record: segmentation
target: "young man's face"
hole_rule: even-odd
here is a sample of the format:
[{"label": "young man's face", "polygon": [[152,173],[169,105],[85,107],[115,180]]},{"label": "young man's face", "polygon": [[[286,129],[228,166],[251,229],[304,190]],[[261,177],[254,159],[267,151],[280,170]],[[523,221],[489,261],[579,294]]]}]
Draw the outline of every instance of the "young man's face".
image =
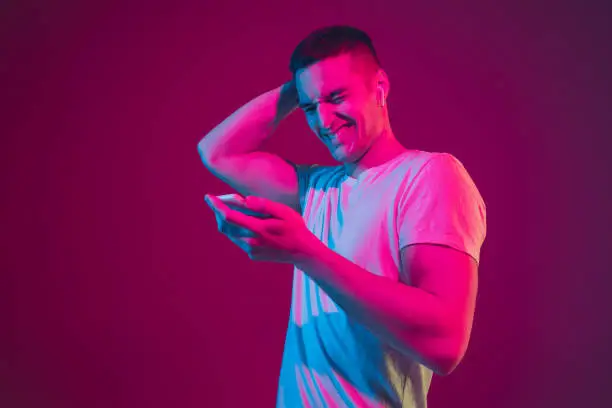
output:
[{"label": "young man's face", "polygon": [[377,102],[376,89],[376,70],[369,66],[366,58],[343,53],[339,56],[327,58],[297,72],[295,77],[300,106],[303,110],[310,128],[328,148],[335,160],[345,163],[356,162],[365,154],[382,129],[383,121],[382,111]]}]

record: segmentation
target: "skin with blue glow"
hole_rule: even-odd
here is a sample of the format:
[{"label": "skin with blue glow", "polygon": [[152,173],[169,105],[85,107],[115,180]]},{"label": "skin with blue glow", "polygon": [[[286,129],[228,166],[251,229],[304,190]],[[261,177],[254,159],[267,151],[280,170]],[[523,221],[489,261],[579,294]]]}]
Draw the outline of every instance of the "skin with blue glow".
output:
[{"label": "skin with blue glow", "polygon": [[[214,129],[198,146],[206,167],[247,196],[244,204],[251,210],[270,215],[269,219],[259,219],[231,209],[216,197],[206,195],[207,203],[215,213],[220,231],[255,260],[292,263],[315,281],[348,314],[383,339],[442,376],[449,373],[460,363],[469,341],[477,290],[477,263],[467,254],[442,245],[416,244],[401,248],[401,276],[413,276],[412,285],[378,276],[345,258],[327,247],[307,228],[298,209],[298,186],[294,169],[281,158],[258,150],[277,120],[292,111],[295,106],[284,106],[279,114],[283,91],[291,88],[286,84],[256,98],[244,106]],[[385,99],[389,93],[389,82],[383,70],[374,67],[359,55],[344,54],[325,59],[298,71],[295,78],[297,98],[311,129],[327,147],[335,160],[343,164],[349,176],[356,177],[365,170],[387,162],[407,151],[395,138],[391,129]],[[236,236],[224,230],[229,223],[251,232],[245,236]]]},{"label": "skin with blue glow", "polygon": [[349,174],[356,176],[363,169],[381,164],[406,151],[395,138],[391,129],[387,108],[385,101],[389,93],[389,81],[383,70],[376,67],[369,56],[357,53],[348,53],[325,59],[298,71],[295,77],[295,82],[298,94],[299,106],[303,111],[309,127],[318,138],[328,149],[335,160],[344,164]]}]

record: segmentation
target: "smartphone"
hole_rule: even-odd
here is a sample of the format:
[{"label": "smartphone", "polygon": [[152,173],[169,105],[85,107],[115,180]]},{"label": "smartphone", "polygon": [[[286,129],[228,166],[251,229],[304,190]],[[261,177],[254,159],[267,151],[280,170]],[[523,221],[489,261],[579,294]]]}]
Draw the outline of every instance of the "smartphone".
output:
[{"label": "smartphone", "polygon": [[244,198],[237,194],[226,194],[217,196],[218,200],[219,199],[230,208],[233,210],[238,211],[246,215],[262,219],[271,218],[271,215],[259,212],[246,208],[245,205]]}]

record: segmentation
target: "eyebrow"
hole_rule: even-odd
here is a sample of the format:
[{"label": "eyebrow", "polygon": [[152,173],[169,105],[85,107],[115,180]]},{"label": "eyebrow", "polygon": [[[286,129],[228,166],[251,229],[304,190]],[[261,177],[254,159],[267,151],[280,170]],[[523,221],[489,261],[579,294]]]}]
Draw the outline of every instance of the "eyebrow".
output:
[{"label": "eyebrow", "polygon": [[[336,97],[346,92],[347,92],[347,88],[343,87],[334,90],[325,95],[323,99],[328,99]],[[313,103],[309,101],[310,102],[300,102],[299,104],[299,108],[303,109],[309,106],[313,105]]]}]

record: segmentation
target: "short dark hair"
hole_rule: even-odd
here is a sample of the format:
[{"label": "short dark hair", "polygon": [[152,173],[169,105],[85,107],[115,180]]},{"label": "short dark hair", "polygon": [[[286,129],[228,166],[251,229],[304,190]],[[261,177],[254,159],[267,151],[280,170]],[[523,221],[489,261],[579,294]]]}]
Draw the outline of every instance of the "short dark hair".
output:
[{"label": "short dark hair", "polygon": [[291,72],[295,77],[296,72],[326,58],[337,56],[341,54],[353,52],[365,53],[371,56],[377,67],[380,67],[380,63],[371,39],[365,32],[354,27],[343,25],[334,25],[320,28],[312,32],[298,44],[291,55],[289,67]]}]

